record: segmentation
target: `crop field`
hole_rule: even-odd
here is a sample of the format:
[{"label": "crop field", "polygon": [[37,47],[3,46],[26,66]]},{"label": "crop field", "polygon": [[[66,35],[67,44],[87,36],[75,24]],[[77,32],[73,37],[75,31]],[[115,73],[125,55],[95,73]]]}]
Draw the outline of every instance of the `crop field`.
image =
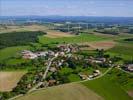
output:
[{"label": "crop field", "polygon": [[91,50],[102,49],[107,50],[114,47],[116,44],[116,42],[112,41],[107,41],[109,40],[105,41],[96,41],[98,42],[92,41],[94,42],[89,42],[79,43],[79,45],[86,45],[89,47],[82,47],[81,50]]},{"label": "crop field", "polygon": [[72,100],[103,100],[103,98],[98,95],[94,92],[90,90],[84,86],[79,84],[67,84],[59,86],[58,86],[42,90],[39,90],[32,93],[26,95],[17,99],[18,100],[44,100],[44,98],[48,99],[49,100],[69,100],[67,99]]},{"label": "crop field", "polygon": [[53,38],[59,38],[66,37],[70,37],[75,36],[68,33],[58,31],[54,30],[49,30],[45,32],[47,32],[47,33],[46,37]]},{"label": "crop field", "polygon": [[12,32],[16,31],[16,32],[31,31],[38,31],[47,32],[47,33],[46,37],[55,38],[65,37],[69,37],[74,36],[68,33],[58,31],[49,29],[47,26],[43,25],[30,25],[28,26],[7,26],[7,28],[5,29],[0,29],[0,33],[5,33],[10,32],[8,33]]},{"label": "crop field", "polygon": [[28,31],[43,31],[48,30],[46,29],[48,28],[43,25],[31,25],[27,26],[6,26],[6,29],[0,29],[0,33],[15,32],[13,31],[17,32]]},{"label": "crop field", "polygon": [[20,79],[26,72],[27,71],[19,71],[7,72],[9,71],[5,72],[3,71],[1,72],[0,73],[0,90],[1,92],[10,91],[16,86]]}]

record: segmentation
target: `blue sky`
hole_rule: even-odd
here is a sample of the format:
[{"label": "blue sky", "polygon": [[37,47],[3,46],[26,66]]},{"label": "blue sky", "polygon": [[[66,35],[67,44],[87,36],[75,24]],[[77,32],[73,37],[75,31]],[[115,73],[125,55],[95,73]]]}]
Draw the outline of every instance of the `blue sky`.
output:
[{"label": "blue sky", "polygon": [[0,16],[15,16],[32,15],[41,15],[39,16],[54,15],[71,16],[114,16],[133,17],[133,0],[0,0]]}]

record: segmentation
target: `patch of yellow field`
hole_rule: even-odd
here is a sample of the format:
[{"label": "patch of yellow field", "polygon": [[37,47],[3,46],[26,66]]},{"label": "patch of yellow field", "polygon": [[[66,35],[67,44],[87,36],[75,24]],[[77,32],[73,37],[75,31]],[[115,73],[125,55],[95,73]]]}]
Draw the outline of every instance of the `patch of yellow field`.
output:
[{"label": "patch of yellow field", "polygon": [[107,50],[114,47],[116,44],[116,42],[112,41],[101,41],[97,42],[93,42],[87,43],[89,42],[85,43],[80,43],[80,45],[88,45],[88,47],[81,48],[81,50],[89,50],[102,49]]},{"label": "patch of yellow field", "polygon": [[17,100],[103,100],[103,98],[102,97],[98,95],[94,92],[90,90],[86,87],[80,84],[76,84],[70,83],[72,84],[67,84],[58,86],[52,87],[46,89],[40,90],[38,90],[32,93],[30,93],[24,96],[18,98]]},{"label": "patch of yellow field", "polygon": [[31,25],[27,26],[7,26],[7,28],[5,29],[0,29],[0,33],[12,32],[17,31],[15,32],[28,31],[44,31],[48,29],[46,26],[42,25]]},{"label": "patch of yellow field", "polygon": [[55,38],[67,37],[71,37],[74,36],[69,33],[62,32],[53,30],[48,30],[50,31],[46,31],[47,33],[46,37]]},{"label": "patch of yellow field", "polygon": [[1,71],[3,72],[0,72],[0,90],[1,92],[10,91],[15,87],[17,86],[17,84],[21,78],[26,72],[24,71],[19,71],[7,72],[9,71],[5,72]]},{"label": "patch of yellow field", "polygon": [[62,32],[54,30],[50,30],[47,26],[43,25],[30,25],[28,26],[7,26],[7,29],[0,29],[0,33],[12,32],[17,31],[15,32],[28,31],[38,31],[47,32],[47,35],[45,36],[52,38],[68,37],[74,36],[69,33]]}]

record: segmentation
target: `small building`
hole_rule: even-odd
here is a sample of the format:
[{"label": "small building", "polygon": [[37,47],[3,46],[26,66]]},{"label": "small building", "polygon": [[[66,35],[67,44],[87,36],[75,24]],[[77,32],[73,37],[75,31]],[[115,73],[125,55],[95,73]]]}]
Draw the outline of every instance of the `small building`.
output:
[{"label": "small building", "polygon": [[39,57],[45,56],[43,57],[47,56],[48,52],[36,52],[35,54]]},{"label": "small building", "polygon": [[52,86],[56,84],[56,80],[52,79],[48,81],[48,86]]},{"label": "small building", "polygon": [[82,80],[84,80],[88,79],[88,76],[84,74],[79,74],[79,75]]},{"label": "small building", "polygon": [[50,67],[49,71],[54,72],[56,72],[58,70],[54,67]]},{"label": "small building", "polygon": [[127,64],[125,67],[126,70],[130,72],[133,72],[133,64]]},{"label": "small building", "polygon": [[34,59],[38,57],[37,55],[32,52],[28,50],[25,50],[20,53],[22,53],[22,57],[25,59]]}]

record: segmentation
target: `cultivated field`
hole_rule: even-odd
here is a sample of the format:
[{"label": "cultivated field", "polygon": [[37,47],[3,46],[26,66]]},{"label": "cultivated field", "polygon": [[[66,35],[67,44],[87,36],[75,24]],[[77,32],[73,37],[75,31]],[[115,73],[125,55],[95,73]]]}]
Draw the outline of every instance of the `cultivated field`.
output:
[{"label": "cultivated field", "polygon": [[71,37],[75,35],[71,35],[71,34],[59,31],[52,30],[48,30],[46,31],[47,33],[46,37],[52,38],[56,38],[67,37]]},{"label": "cultivated field", "polygon": [[68,33],[58,31],[49,29],[47,26],[43,25],[30,25],[28,26],[7,26],[7,29],[0,29],[0,33],[14,32],[14,31],[18,32],[27,31],[38,31],[47,32],[47,33],[46,37],[55,38],[65,37],[69,37],[74,36]]},{"label": "cultivated field", "polygon": [[6,26],[6,29],[0,29],[0,33],[14,32],[14,31],[18,32],[25,31],[43,31],[48,30],[46,29],[48,28],[43,25],[31,25],[27,26]]},{"label": "cultivated field", "polygon": [[78,45],[87,45],[89,47],[84,47],[80,49],[82,50],[91,50],[102,49],[107,50],[114,47],[116,44],[116,42],[112,41],[107,41],[109,40],[105,41],[93,42],[78,43],[80,44]]},{"label": "cultivated field", "polygon": [[43,99],[50,100],[103,100],[102,97],[101,97],[92,91],[88,89],[84,86],[79,84],[67,84],[65,85],[57,86],[42,90],[39,90],[35,92],[28,94],[23,97],[18,98],[17,100],[45,100]]},{"label": "cultivated field", "polygon": [[0,90],[1,92],[10,91],[16,86],[17,86],[17,84],[22,76],[27,72],[23,71],[14,71],[12,72],[0,72]]}]

